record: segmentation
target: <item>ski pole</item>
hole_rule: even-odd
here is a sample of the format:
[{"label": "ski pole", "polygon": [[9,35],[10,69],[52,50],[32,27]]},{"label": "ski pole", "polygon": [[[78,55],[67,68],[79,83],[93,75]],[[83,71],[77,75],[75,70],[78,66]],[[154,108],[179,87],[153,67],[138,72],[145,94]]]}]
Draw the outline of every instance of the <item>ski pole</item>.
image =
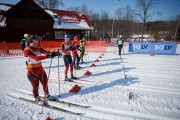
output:
[{"label": "ski pole", "polygon": [[88,51],[87,46],[86,44],[85,48],[86,46],[86,54],[89,62],[89,60]]},{"label": "ski pole", "polygon": [[116,47],[114,51],[114,55],[115,54],[117,47]]},{"label": "ski pole", "polygon": [[84,55],[85,57],[85,62],[87,62],[86,58],[87,52],[86,54],[86,49],[85,49],[83,57]]},{"label": "ski pole", "polygon": [[[58,56],[58,75],[59,87],[59,97],[60,95],[60,76],[59,63],[59,55]],[[59,54],[59,49],[58,48],[58,52]]]},{"label": "ski pole", "polygon": [[76,70],[77,66],[75,69],[75,65],[74,68],[74,73],[76,78]]},{"label": "ski pole", "polygon": [[48,83],[49,78],[50,74],[50,72],[52,64],[52,59],[54,58],[51,58],[50,66],[49,69],[48,74],[47,81],[45,89],[44,98],[42,106],[41,113],[40,114],[44,113],[43,112],[44,105],[45,101],[46,94]]}]

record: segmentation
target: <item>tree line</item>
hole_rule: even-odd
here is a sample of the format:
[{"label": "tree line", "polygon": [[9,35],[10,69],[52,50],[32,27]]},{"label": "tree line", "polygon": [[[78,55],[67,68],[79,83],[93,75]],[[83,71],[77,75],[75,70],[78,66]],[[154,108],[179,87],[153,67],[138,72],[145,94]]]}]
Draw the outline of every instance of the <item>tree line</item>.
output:
[{"label": "tree line", "polygon": [[[143,38],[143,34],[149,34],[154,36],[156,40],[173,40],[180,41],[180,29],[179,24],[180,18],[180,14],[171,18],[167,20],[163,20],[153,21],[152,20],[153,15],[155,14],[162,15],[158,11],[154,12],[155,8],[158,5],[159,1],[157,0],[137,0],[136,3],[136,10],[132,9],[129,5],[124,8],[119,7],[115,9],[114,14],[115,15],[110,15],[108,11],[104,10],[98,13],[93,11],[93,10],[88,8],[86,4],[84,4],[80,6],[75,6],[67,8],[67,10],[85,13],[87,16],[91,21],[93,25],[94,29],[92,32],[92,39],[106,38],[109,39],[113,37],[117,37],[119,35],[123,35],[124,38],[127,39],[133,34],[142,34],[142,38]],[[59,6],[63,6],[65,5],[62,0],[46,0],[46,3],[42,2],[45,0],[35,0],[36,2],[44,8],[48,8],[53,9],[57,8]]]}]

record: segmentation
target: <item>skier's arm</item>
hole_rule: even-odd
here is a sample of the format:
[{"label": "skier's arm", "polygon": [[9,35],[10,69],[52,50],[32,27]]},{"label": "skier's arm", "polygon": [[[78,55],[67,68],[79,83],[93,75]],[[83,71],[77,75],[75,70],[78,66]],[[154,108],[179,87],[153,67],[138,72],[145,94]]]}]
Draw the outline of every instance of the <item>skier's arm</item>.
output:
[{"label": "skier's arm", "polygon": [[47,58],[47,56],[37,56],[34,54],[29,50],[25,49],[24,51],[24,55],[25,57],[29,57],[30,58],[38,61],[39,60],[43,60]]},{"label": "skier's arm", "polygon": [[40,52],[44,54],[49,55],[51,52],[44,49],[40,48]]},{"label": "skier's arm", "polygon": [[69,48],[65,49],[65,47],[63,43],[61,46],[61,52],[64,54],[70,54],[68,52],[71,50]]}]

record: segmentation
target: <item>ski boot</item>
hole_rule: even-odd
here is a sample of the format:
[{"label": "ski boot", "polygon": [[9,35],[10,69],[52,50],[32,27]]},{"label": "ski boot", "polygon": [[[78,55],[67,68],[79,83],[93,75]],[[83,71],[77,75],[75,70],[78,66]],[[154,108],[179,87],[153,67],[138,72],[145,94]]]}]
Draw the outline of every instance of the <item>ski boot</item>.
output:
[{"label": "ski boot", "polygon": [[35,103],[39,104],[40,105],[44,104],[43,103],[43,102],[39,96],[38,96],[36,97],[35,98]]},{"label": "ski boot", "polygon": [[78,79],[78,78],[72,75],[71,78],[72,79]]},{"label": "ski boot", "polygon": [[72,82],[74,81],[72,80],[67,77],[65,77],[65,81]]},{"label": "ski boot", "polygon": [[53,97],[48,93],[47,92],[46,97],[47,99],[51,101],[55,101],[57,100]]}]

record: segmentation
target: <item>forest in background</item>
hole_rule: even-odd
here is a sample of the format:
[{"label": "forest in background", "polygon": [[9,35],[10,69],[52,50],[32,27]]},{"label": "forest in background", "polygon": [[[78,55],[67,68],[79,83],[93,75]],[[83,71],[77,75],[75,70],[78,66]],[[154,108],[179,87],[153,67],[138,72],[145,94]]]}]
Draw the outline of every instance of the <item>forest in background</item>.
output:
[{"label": "forest in background", "polygon": [[[170,18],[166,20],[163,20],[153,21],[153,15],[157,15],[161,16],[160,12],[156,11],[155,7],[157,7],[159,3],[159,0],[136,0],[136,10],[132,9],[129,5],[124,8],[120,7],[119,8],[115,8],[114,14],[112,15],[106,10],[102,10],[101,12],[97,13],[91,9],[90,10],[86,4],[84,4],[80,6],[74,6],[66,9],[68,10],[78,12],[82,12],[86,14],[91,21],[94,27],[94,29],[92,32],[92,39],[107,38],[107,39],[116,37],[121,34],[125,39],[131,38],[129,37],[134,34],[139,34],[143,35],[145,34],[149,34],[154,36],[156,40],[175,40],[179,42],[180,42],[180,29],[179,25],[180,17],[180,13],[176,16]],[[65,5],[62,0],[46,0],[46,2],[43,1],[45,0],[35,0],[35,2],[39,4],[41,7],[49,9],[56,9]],[[120,4],[118,3],[121,0],[117,0],[117,4]]]}]

